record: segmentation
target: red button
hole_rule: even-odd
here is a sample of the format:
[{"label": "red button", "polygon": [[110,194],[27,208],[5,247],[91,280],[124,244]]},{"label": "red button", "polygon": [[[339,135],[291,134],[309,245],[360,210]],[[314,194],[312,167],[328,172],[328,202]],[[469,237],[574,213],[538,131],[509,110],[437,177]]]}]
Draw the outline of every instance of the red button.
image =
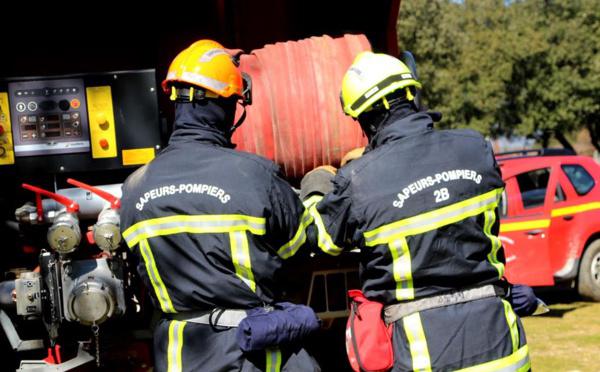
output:
[{"label": "red button", "polygon": [[80,101],[77,99],[72,99],[70,102],[71,107],[75,108],[76,109],[80,107]]},{"label": "red button", "polygon": [[3,126],[1,124],[0,127],[0,136],[1,136],[3,135],[5,130]]},{"label": "red button", "polygon": [[107,139],[102,139],[99,142],[99,146],[100,144],[101,148],[106,149],[109,147],[109,143],[108,143]]}]

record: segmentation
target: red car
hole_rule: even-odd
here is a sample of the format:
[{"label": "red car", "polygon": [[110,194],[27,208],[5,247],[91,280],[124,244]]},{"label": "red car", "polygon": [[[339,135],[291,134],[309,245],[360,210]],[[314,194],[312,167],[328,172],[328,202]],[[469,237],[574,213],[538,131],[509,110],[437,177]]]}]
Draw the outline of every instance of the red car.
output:
[{"label": "red car", "polygon": [[506,185],[500,209],[501,217],[500,236],[506,252],[506,276],[512,283],[521,283],[533,286],[552,286],[562,284],[576,285],[579,293],[586,298],[600,301],[600,167],[591,157],[565,155],[565,151],[547,149],[533,151],[505,153],[497,156]]}]

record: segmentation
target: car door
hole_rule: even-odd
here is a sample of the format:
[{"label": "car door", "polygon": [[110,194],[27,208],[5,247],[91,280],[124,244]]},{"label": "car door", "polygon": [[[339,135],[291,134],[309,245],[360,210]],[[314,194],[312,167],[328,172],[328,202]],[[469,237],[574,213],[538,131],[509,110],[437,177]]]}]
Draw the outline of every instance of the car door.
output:
[{"label": "car door", "polygon": [[556,165],[557,183],[557,190],[563,190],[563,197],[555,196],[552,208],[552,217],[549,234],[550,240],[550,255],[555,278],[558,281],[566,281],[576,278],[579,255],[587,238],[586,224],[595,216],[590,212],[594,206],[596,199],[589,193],[595,185],[594,179],[584,167],[571,160]]},{"label": "car door", "polygon": [[511,282],[536,286],[553,285],[553,278],[550,266],[548,233],[550,224],[550,203],[554,194],[549,188],[551,177],[551,167],[545,167],[523,172],[507,179],[503,202],[504,215],[501,220],[500,231],[500,238],[505,249],[506,261],[506,276]]},{"label": "car door", "polygon": [[549,250],[552,270],[557,281],[572,279],[571,275],[577,273],[571,271],[576,269],[576,262],[568,257],[577,257],[579,239],[574,236],[577,232],[577,219],[574,213],[570,213],[570,208],[581,203],[581,201],[562,169],[557,165],[554,171],[557,176],[554,199],[552,202],[551,223],[549,231]]}]

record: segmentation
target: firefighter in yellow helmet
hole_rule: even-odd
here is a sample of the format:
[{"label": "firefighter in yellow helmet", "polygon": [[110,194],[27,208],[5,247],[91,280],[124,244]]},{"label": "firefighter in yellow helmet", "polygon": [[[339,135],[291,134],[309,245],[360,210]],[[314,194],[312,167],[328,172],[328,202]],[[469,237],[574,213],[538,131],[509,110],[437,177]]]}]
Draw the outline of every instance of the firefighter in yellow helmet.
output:
[{"label": "firefighter in yellow helmet", "polygon": [[221,45],[211,40],[200,40],[181,52],[172,62],[162,87],[175,103],[174,130],[167,146],[153,161],[130,176],[123,186],[121,224],[123,237],[139,261],[138,270],[151,295],[154,305],[163,314],[154,332],[155,367],[156,371],[217,371],[232,370],[255,371],[318,371],[319,367],[302,347],[302,338],[319,327],[318,319],[310,308],[281,302],[283,276],[289,263],[305,242],[305,228],[310,222],[310,216],[288,183],[280,177],[277,166],[269,160],[233,149],[231,134],[241,122],[234,123],[237,104],[250,104],[250,79],[240,71],[237,59]]},{"label": "firefighter in yellow helmet", "polygon": [[[476,371],[526,371],[531,368],[524,330],[507,297],[508,284],[503,280],[505,260],[502,244],[498,237],[499,227],[498,205],[504,186],[491,146],[478,132],[471,130],[435,130],[433,116],[420,110],[414,99],[421,86],[413,72],[401,61],[388,55],[365,52],[358,55],[344,76],[341,89],[341,101],[344,112],[358,121],[370,141],[363,155],[346,164],[335,175],[323,167],[312,172],[302,181],[302,195],[315,221],[314,244],[327,254],[338,255],[346,249],[361,248],[360,279],[365,298],[384,304],[383,317],[386,324],[393,324],[393,371],[438,371],[455,370]],[[327,193],[326,179],[332,180],[332,190]],[[378,315],[372,322],[382,321]],[[369,364],[369,359],[358,363]]]}]

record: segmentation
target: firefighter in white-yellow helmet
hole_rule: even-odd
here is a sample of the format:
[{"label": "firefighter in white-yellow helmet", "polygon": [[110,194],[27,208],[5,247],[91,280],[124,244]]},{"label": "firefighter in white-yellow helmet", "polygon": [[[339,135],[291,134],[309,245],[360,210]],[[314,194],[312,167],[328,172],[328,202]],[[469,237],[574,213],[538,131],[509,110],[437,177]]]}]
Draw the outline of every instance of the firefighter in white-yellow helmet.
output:
[{"label": "firefighter in white-yellow helmet", "polygon": [[[302,196],[314,219],[314,244],[329,255],[339,255],[344,250],[359,247],[361,251],[360,278],[364,297],[384,305],[384,323],[393,325],[393,371],[438,371],[455,370],[476,371],[526,371],[531,368],[524,329],[506,297],[508,287],[503,279],[505,260],[502,244],[498,237],[499,227],[498,205],[504,184],[490,144],[478,132],[471,130],[435,130],[433,116],[420,110],[414,99],[421,86],[412,72],[403,62],[389,55],[364,52],[359,54],[344,76],[341,89],[342,108],[346,114],[357,120],[369,140],[365,153],[344,166],[335,175],[324,167],[309,173],[302,182]],[[323,186],[331,179],[333,186],[329,193]],[[383,321],[378,316],[372,322]],[[362,359],[363,364],[371,361]]]}]

